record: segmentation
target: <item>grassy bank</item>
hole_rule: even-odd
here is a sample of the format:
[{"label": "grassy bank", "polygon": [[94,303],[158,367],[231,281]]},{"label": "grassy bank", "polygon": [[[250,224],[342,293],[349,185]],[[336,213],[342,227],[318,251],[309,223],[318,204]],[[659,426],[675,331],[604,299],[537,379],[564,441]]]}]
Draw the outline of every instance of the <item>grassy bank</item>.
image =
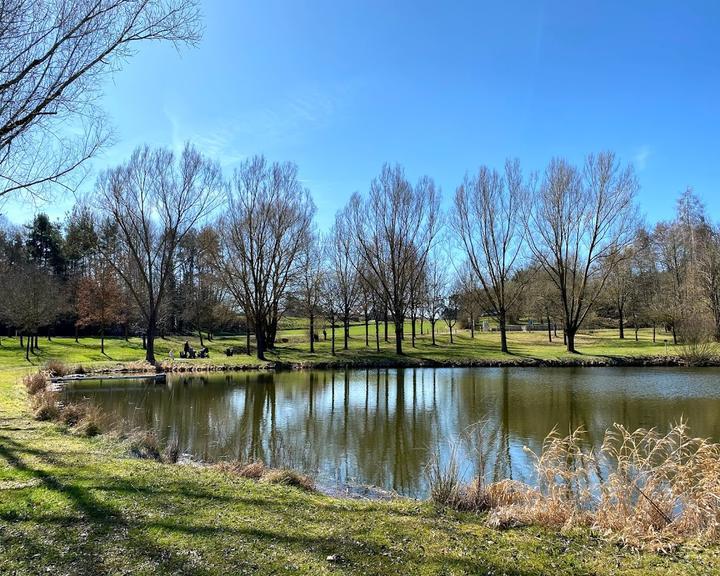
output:
[{"label": "grassy bank", "polygon": [[[428,333],[418,337],[414,349],[407,335],[402,358],[396,355],[391,333],[389,342],[385,342],[381,325],[381,349],[376,351],[373,326],[370,331],[370,347],[365,346],[364,326],[356,325],[351,328],[348,350],[344,350],[341,332],[336,333],[336,356],[331,355],[331,341],[322,340],[316,344],[316,353],[310,353],[307,335],[301,328],[281,331],[277,348],[267,354],[268,362],[260,362],[253,356],[242,354],[227,357],[223,351],[230,346],[244,346],[244,337],[220,337],[204,342],[210,351],[210,359],[182,360],[178,358],[185,339],[189,341],[198,350],[201,345],[197,336],[159,338],[156,342],[156,358],[166,364],[185,368],[211,365],[256,367],[264,365],[324,366],[339,365],[396,365],[435,364],[470,365],[494,364],[523,365],[546,364],[558,365],[635,363],[672,361],[683,350],[672,345],[670,336],[662,334],[653,343],[651,330],[640,330],[638,342],[630,331],[624,340],[618,339],[616,331],[603,330],[577,335],[578,354],[567,354],[561,336],[549,343],[545,332],[512,332],[508,335],[510,354],[500,353],[499,333],[495,332],[477,332],[472,339],[468,331],[458,331],[450,344],[448,332],[440,330],[434,346]],[[82,337],[77,343],[73,338],[40,339],[40,349],[27,362],[17,338],[3,338],[0,347],[0,366],[17,367],[42,364],[50,359],[59,359],[69,364],[111,365],[118,362],[140,361],[145,357],[141,339],[106,339],[104,354],[100,352],[99,339]],[[168,359],[172,350],[175,360]]]},{"label": "grassy bank", "polygon": [[26,370],[0,369],[0,573],[17,574],[297,574],[701,574],[720,573],[720,549],[689,545],[663,556],[624,549],[580,529],[567,534],[533,527],[501,531],[488,528],[482,515],[438,511],[429,504],[405,500],[374,502],[336,499],[298,489],[253,482],[207,467],[167,464],[130,458],[122,444],[102,436],[91,439],[72,436],[57,425],[40,423],[30,419],[24,390],[19,380]]}]

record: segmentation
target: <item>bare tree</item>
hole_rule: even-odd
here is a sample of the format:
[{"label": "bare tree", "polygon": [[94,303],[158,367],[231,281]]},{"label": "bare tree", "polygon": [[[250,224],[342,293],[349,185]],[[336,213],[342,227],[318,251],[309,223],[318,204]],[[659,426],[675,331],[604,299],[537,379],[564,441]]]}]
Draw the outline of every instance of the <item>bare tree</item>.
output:
[{"label": "bare tree", "polygon": [[[525,194],[519,161],[506,161],[504,176],[486,167],[481,167],[476,176],[466,180],[457,190],[455,198],[456,218],[452,219],[453,226],[463,246],[470,265],[485,293],[487,300],[499,323],[502,352],[508,352],[506,328],[508,310],[518,299],[525,287],[525,281],[511,281],[516,272],[524,264],[523,254],[525,227],[521,221],[521,207]],[[526,274],[521,279],[530,279]]]},{"label": "bare tree", "polygon": [[308,190],[299,182],[296,165],[289,163],[268,164],[262,156],[246,160],[235,173],[228,189],[227,211],[221,223],[221,254],[218,265],[223,279],[229,292],[246,315],[256,334],[258,358],[265,359],[265,350],[274,348],[278,320],[283,312],[283,305],[287,290],[300,276],[301,257],[310,239],[312,223],[315,208]]},{"label": "bare tree", "polygon": [[428,255],[439,228],[439,193],[433,181],[427,177],[422,177],[414,188],[406,178],[402,167],[385,165],[379,177],[372,181],[368,197],[364,200],[356,193],[351,200],[352,228],[356,235],[359,256],[373,277],[373,281],[392,315],[395,327],[396,352],[401,355],[405,320],[410,302],[410,285],[418,272],[425,267]]},{"label": "bare tree", "polygon": [[316,234],[311,234],[307,243],[300,255],[299,297],[301,302],[303,312],[307,315],[309,322],[310,352],[315,353],[315,322],[321,309],[325,270],[323,266],[323,257],[322,248]]},{"label": "bare tree", "polygon": [[444,307],[446,288],[446,273],[441,267],[436,258],[429,258],[427,265],[427,272],[424,284],[425,293],[424,296],[424,312],[431,326],[431,331],[432,345],[436,346],[436,323],[441,317]]},{"label": "bare tree", "polygon": [[115,243],[103,245],[102,253],[124,282],[142,314],[146,333],[146,361],[155,364],[154,343],[167,286],[175,271],[177,248],[187,234],[217,206],[218,193],[221,188],[221,175],[217,164],[205,158],[189,144],[178,157],[167,149],[151,149],[147,146],[136,149],[127,164],[104,172],[99,178],[97,187],[99,208],[116,224],[117,237]]},{"label": "bare tree", "polygon": [[200,17],[196,0],[5,0],[0,3],[0,196],[16,191],[33,192],[48,184],[72,185],[80,167],[101,147],[108,137],[103,114],[98,105],[103,77],[117,70],[133,53],[138,42],[149,40],[169,41],[175,44],[194,44],[200,40]]},{"label": "bare tree", "polygon": [[333,291],[337,301],[337,308],[343,324],[343,349],[347,350],[348,346],[350,317],[358,303],[361,292],[361,280],[358,268],[358,261],[353,243],[352,224],[349,210],[347,207],[336,215],[335,222],[327,239],[327,273],[330,283],[328,289]]},{"label": "bare tree", "polygon": [[633,242],[637,219],[634,200],[638,186],[632,166],[621,167],[613,152],[587,156],[582,172],[562,159],[553,159],[546,170],[539,188],[535,193],[526,216],[529,244],[534,254],[557,288],[563,310],[567,351],[575,352],[575,337],[579,328],[603,291],[608,277],[623,257],[624,250]]}]

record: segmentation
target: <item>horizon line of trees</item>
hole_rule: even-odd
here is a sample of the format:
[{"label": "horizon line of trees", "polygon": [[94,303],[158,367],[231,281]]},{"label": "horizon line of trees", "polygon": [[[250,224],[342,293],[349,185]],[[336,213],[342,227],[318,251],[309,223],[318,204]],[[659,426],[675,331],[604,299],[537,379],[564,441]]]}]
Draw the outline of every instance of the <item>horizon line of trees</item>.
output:
[{"label": "horizon line of trees", "polygon": [[[327,232],[319,232],[314,222],[315,206],[293,163],[271,163],[261,156],[246,160],[225,180],[217,163],[187,144],[179,155],[163,148],[139,147],[125,163],[101,173],[89,204],[76,207],[61,224],[40,213],[23,228],[6,227],[0,234],[0,321],[20,335],[27,357],[38,345],[38,332],[93,330],[100,334],[102,351],[106,332],[142,335],[147,361],[155,363],[154,341],[160,334],[196,332],[202,341],[219,331],[244,331],[249,352],[251,332],[259,359],[276,346],[279,321],[289,312],[309,318],[309,350],[314,352],[319,322],[330,324],[332,354],[336,352],[336,327],[342,330],[342,348],[347,349],[351,319],[361,319],[365,326],[365,346],[380,349],[380,323],[389,342],[388,325],[393,327],[396,354],[403,354],[406,340],[415,347],[418,327],[422,335],[427,321],[434,345],[437,321],[446,323],[451,333],[459,320],[469,326],[473,337],[477,319],[491,315],[497,320],[502,352],[508,352],[507,326],[525,317],[545,323],[550,341],[558,333],[550,327],[560,323],[567,350],[574,353],[577,330],[600,317],[616,321],[621,339],[626,328],[659,327],[670,332],[677,343],[720,339],[720,230],[711,223],[700,200],[689,189],[679,197],[676,218],[647,229],[639,218],[635,199],[639,185],[631,166],[621,164],[612,152],[588,156],[580,167],[561,159],[552,159],[543,172],[525,175],[518,160],[508,160],[500,171],[484,165],[461,181],[447,210],[441,210],[440,189],[425,175],[412,184],[401,166],[385,164],[365,194],[354,193]],[[371,343],[369,325],[375,323],[375,342]]]}]

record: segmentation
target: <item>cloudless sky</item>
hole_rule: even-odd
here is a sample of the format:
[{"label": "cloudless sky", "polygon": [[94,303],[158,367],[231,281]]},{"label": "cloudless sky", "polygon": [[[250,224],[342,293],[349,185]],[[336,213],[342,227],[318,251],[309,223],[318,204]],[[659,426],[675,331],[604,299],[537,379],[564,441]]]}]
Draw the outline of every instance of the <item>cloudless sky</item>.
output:
[{"label": "cloudless sky", "polygon": [[[203,0],[205,36],[197,49],[145,44],[107,84],[103,103],[114,125],[117,142],[93,162],[96,170],[122,161],[142,142],[179,148],[188,140],[219,160],[228,175],[241,159],[260,153],[272,160],[291,160],[299,165],[300,175],[316,200],[319,225],[326,227],[354,190],[364,191],[385,162],[400,162],[412,181],[427,173],[442,187],[446,205],[464,174],[484,164],[501,168],[506,157],[518,157],[526,171],[541,170],[552,156],[564,156],[579,163],[587,153],[610,149],[636,167],[642,187],[638,201],[649,222],[672,217],[678,194],[690,185],[704,201],[713,220],[720,220],[719,96],[720,87],[720,2],[613,1],[588,0],[480,2],[255,0],[237,1]],[[30,218],[35,207],[11,202],[4,209],[14,222]],[[74,203],[71,196],[37,208],[59,217]]]}]

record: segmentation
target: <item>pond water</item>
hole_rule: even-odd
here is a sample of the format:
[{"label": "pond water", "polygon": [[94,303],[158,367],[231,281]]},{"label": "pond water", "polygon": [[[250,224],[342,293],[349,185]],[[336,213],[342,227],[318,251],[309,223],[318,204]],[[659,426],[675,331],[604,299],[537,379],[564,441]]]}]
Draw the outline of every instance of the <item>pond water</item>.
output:
[{"label": "pond water", "polygon": [[533,483],[533,470],[525,446],[539,453],[544,438],[555,426],[563,433],[583,425],[589,442],[600,445],[605,430],[616,422],[633,429],[640,427],[664,428],[685,417],[694,435],[720,440],[720,369],[642,368],[421,368],[413,369],[239,373],[170,376],[164,386],[135,380],[74,383],[64,391],[69,400],[87,397],[122,425],[154,430],[163,441],[176,440],[182,452],[204,460],[231,459],[259,459],[271,465],[285,465],[313,472],[325,486],[372,485],[417,498],[427,496],[426,464],[436,452],[446,459],[454,448],[466,479],[481,470],[488,480],[511,478]]}]

